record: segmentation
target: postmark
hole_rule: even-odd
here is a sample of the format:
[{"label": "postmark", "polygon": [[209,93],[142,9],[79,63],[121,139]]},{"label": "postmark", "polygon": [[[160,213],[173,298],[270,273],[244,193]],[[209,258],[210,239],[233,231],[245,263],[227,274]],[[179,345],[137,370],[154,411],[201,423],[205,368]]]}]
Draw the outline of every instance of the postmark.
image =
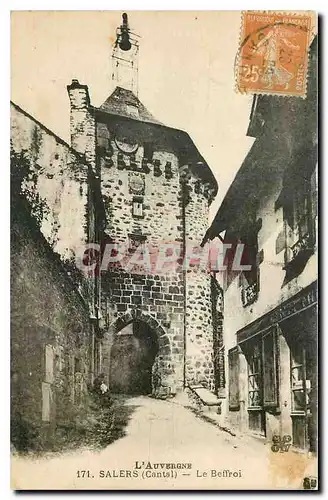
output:
[{"label": "postmark", "polygon": [[311,13],[297,14],[290,14],[268,11],[270,12],[243,11],[242,16],[242,25],[239,49],[236,59],[235,73],[236,77],[236,88],[239,93],[262,94],[272,94],[290,96],[306,97],[308,58],[308,53],[311,37],[311,31],[313,20]]}]

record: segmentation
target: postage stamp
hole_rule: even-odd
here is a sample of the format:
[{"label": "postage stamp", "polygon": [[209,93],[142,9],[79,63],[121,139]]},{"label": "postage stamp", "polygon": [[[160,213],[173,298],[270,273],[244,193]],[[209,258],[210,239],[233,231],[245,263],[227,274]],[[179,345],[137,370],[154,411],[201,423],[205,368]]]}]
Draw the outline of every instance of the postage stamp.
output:
[{"label": "postage stamp", "polygon": [[267,11],[269,12],[243,11],[242,16],[242,24],[239,51],[236,60],[236,82],[237,92],[246,93],[276,94],[280,95],[306,97],[307,72],[308,60],[308,51],[310,43],[312,20],[311,14],[307,13],[299,15]]}]

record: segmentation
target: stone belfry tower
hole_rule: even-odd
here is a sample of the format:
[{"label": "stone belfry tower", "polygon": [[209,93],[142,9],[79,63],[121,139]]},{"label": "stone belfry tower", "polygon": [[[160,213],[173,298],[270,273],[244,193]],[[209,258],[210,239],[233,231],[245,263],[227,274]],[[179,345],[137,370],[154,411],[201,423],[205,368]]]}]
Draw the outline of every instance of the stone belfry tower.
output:
[{"label": "stone belfry tower", "polygon": [[[211,281],[208,271],[177,266],[174,270],[158,269],[153,263],[161,252],[170,253],[169,245],[184,250],[189,242],[200,246],[208,226],[208,208],[217,191],[217,183],[211,171],[186,132],[168,127],[156,120],[137,97],[138,38],[130,31],[127,15],[123,13],[123,18],[113,49],[113,79],[117,86],[112,93],[98,109],[91,105],[87,87],[74,80],[68,89],[71,106],[71,139],[73,147],[84,154],[99,178],[99,188],[105,208],[105,220],[99,230],[103,249],[106,245],[118,245],[120,253],[124,249],[127,265],[114,264],[101,271],[99,295],[102,325],[96,347],[96,371],[103,373],[112,391],[143,393],[163,397],[174,394],[188,385],[203,385],[210,389],[214,389],[213,348],[213,334],[211,304]],[[143,256],[142,265],[128,260],[139,253]]]}]

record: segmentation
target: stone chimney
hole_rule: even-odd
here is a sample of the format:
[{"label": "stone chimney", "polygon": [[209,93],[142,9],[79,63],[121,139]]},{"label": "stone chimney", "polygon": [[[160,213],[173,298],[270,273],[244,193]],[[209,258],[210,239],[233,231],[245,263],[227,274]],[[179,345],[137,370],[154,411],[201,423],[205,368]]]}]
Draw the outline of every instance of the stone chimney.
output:
[{"label": "stone chimney", "polygon": [[81,85],[77,79],[73,79],[71,84],[67,86],[67,89],[70,101],[70,124],[71,146],[78,152],[85,155],[85,158],[89,163],[95,171],[95,121],[92,108],[90,102],[90,98],[87,85]]}]

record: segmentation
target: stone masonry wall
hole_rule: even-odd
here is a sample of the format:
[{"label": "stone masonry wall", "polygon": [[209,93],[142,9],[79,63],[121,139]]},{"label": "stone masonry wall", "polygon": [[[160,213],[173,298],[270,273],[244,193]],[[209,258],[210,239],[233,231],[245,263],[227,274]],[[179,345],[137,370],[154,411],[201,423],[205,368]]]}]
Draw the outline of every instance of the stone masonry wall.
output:
[{"label": "stone masonry wall", "polygon": [[64,259],[72,257],[76,249],[80,247],[86,240],[88,180],[88,167],[77,154],[61,141],[17,107],[12,104],[11,109],[11,145],[13,153],[17,156],[24,153],[28,169],[22,183],[22,192],[32,204],[32,213],[38,220],[42,233],[55,252],[59,253]]},{"label": "stone masonry wall", "polygon": [[88,308],[75,288],[74,284],[35,225],[34,221],[30,224],[30,216],[22,211],[18,203],[13,203],[11,233],[12,238],[11,257],[11,425],[12,441],[16,449],[23,451],[29,449],[40,450],[53,447],[56,436],[64,437],[74,425],[77,414],[82,411],[86,404],[87,386],[90,380],[90,345],[91,331],[88,315]]},{"label": "stone masonry wall", "polygon": [[[136,171],[145,184],[144,193],[139,195],[143,197],[143,217],[137,218],[132,216],[132,205],[134,194],[129,188],[129,179],[135,173],[131,168],[131,157],[121,154],[113,141],[111,141],[112,155],[101,158],[101,184],[102,194],[105,202],[106,218],[106,232],[111,235],[115,242],[127,242],[129,235],[141,233],[147,236],[147,242],[155,246],[163,242],[182,242],[182,215],[178,165],[178,159],[174,154],[162,151],[155,151],[152,163],[146,163],[150,173],[144,173],[141,169],[144,148],[140,147],[133,161],[137,167]],[[171,163],[172,178],[166,179],[164,171],[167,162]],[[154,163],[158,160],[162,173],[158,177],[154,175]],[[118,166],[124,162],[126,168]]]},{"label": "stone masonry wall", "polygon": [[210,276],[207,271],[199,272],[189,271],[186,277],[186,316],[185,320],[186,324],[186,385],[193,385],[204,384],[210,390],[214,390],[213,342],[213,333],[211,303]]},{"label": "stone masonry wall", "polygon": [[[204,384],[210,390],[214,390],[213,340],[213,331],[211,301],[211,278],[206,266],[196,266],[192,269],[187,269],[185,280],[186,294],[185,314],[186,342],[186,385],[192,385]],[[208,210],[209,202],[197,178],[191,177],[187,181],[187,201],[185,209],[185,233],[187,242],[200,246],[208,225]]]},{"label": "stone masonry wall", "polygon": [[[12,179],[15,184],[19,183],[22,196],[26,197],[31,207],[31,213],[40,228],[41,232],[55,253],[59,255],[62,261],[70,265],[71,269],[75,268],[76,255],[92,235],[93,228],[90,227],[88,198],[89,182],[89,168],[82,158],[63,141],[14,104],[11,104],[11,171]],[[80,272],[78,278],[78,285],[92,308],[93,296],[93,283],[89,280],[84,280]]]}]

